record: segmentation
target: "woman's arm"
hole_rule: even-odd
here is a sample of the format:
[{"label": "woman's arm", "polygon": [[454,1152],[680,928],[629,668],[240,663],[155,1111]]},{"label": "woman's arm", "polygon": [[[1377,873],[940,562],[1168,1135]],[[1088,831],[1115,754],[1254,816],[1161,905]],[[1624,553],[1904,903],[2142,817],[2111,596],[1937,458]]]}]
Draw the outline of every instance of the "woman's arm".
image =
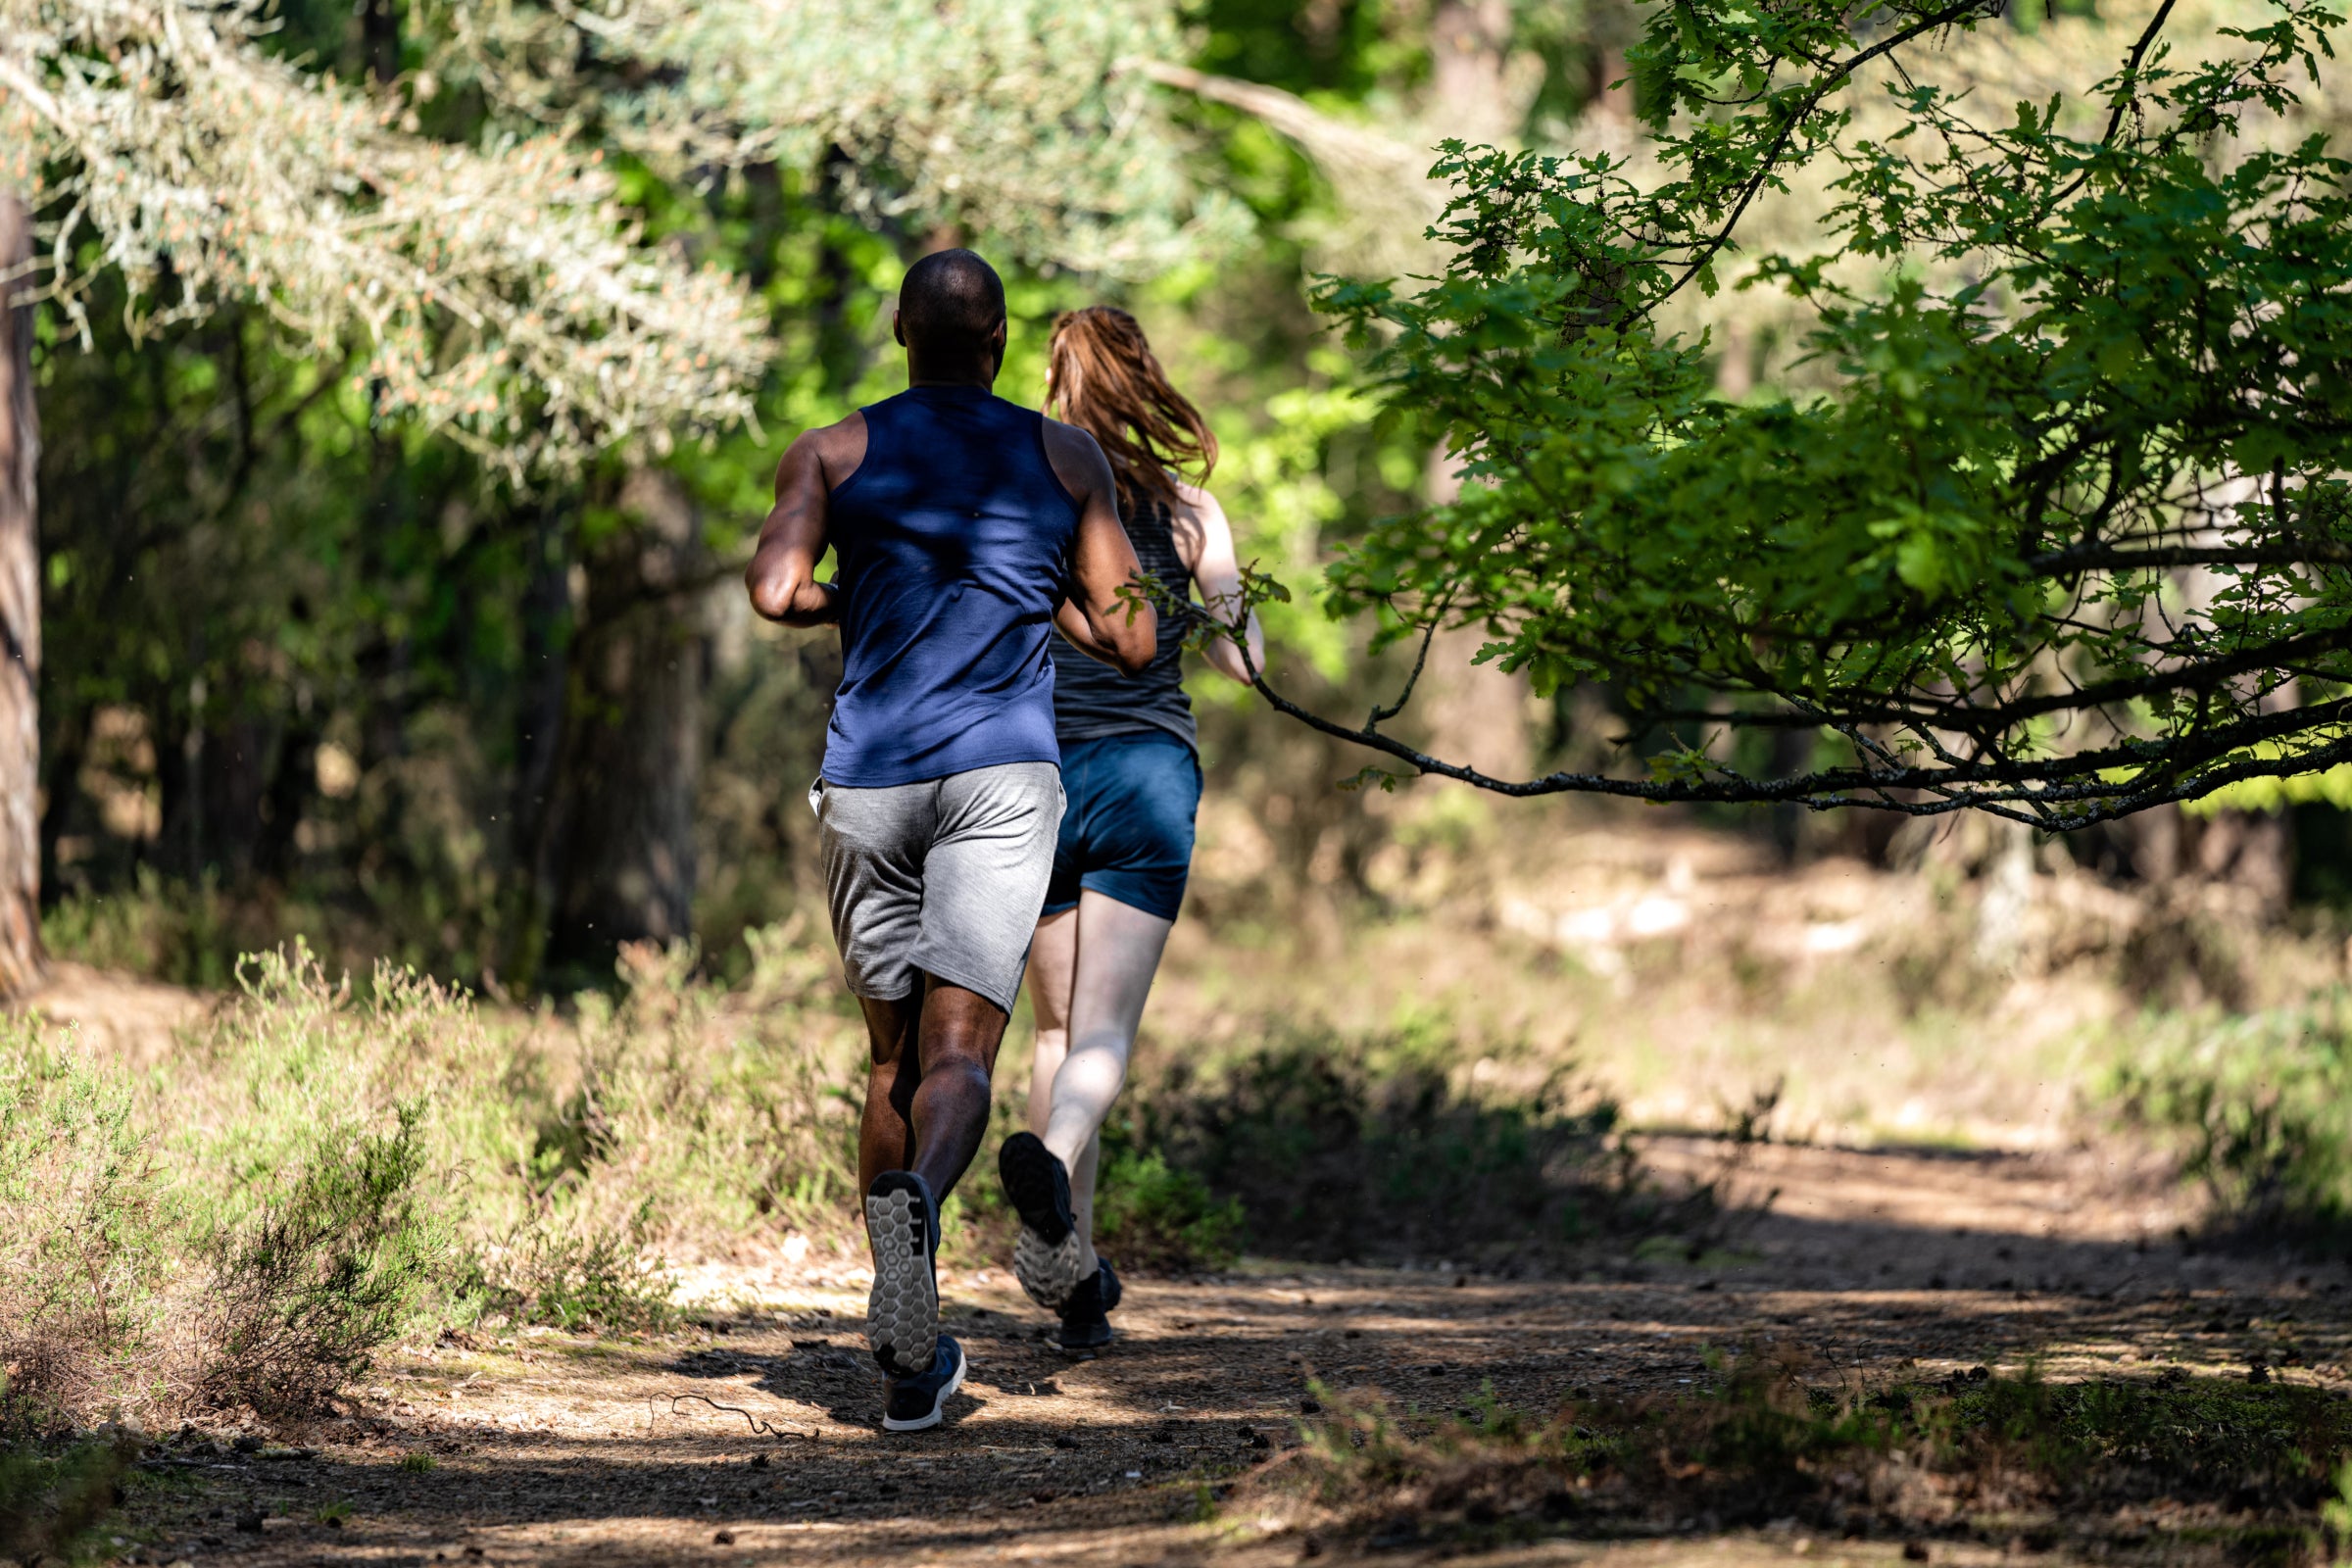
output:
[{"label": "woman's arm", "polygon": [[[1241,574],[1229,521],[1219,502],[1203,488],[1179,482],[1179,500],[1172,518],[1175,546],[1199,588],[1205,608],[1227,624],[1242,607]],[[1247,685],[1250,678],[1240,650],[1230,638],[1220,637],[1206,645],[1203,655],[1217,670]],[[1256,616],[1251,611],[1245,631],[1250,662],[1261,675],[1265,670],[1263,635]]]}]

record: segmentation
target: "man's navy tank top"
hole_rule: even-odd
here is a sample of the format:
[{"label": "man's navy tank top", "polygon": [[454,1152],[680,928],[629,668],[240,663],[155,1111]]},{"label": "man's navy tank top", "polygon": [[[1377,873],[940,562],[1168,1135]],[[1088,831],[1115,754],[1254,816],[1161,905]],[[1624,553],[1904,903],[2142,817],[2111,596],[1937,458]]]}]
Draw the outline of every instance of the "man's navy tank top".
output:
[{"label": "man's navy tank top", "polygon": [[886,787],[1014,761],[1058,762],[1049,644],[1069,567],[1079,510],[1046,456],[1043,416],[975,386],[923,386],[863,409],[868,442],[863,462],[831,495],[827,528],[836,554],[845,669],[828,729],[823,779],[850,788]]}]

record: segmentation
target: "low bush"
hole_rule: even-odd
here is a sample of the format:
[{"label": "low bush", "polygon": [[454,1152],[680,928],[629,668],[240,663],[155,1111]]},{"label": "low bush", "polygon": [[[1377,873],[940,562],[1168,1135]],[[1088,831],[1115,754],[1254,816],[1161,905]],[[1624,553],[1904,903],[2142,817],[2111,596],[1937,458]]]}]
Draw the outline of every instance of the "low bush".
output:
[{"label": "low bush", "polygon": [[1605,1102],[1577,1107],[1573,1080],[1559,1072],[1526,1099],[1485,1099],[1464,1088],[1456,1064],[1420,1037],[1359,1041],[1302,1033],[1195,1074],[1182,1066],[1137,1091],[1131,1115],[1132,1141],[1176,1179],[1197,1182],[1196,1213],[1234,1204],[1253,1247],[1283,1254],[1326,1258],[1497,1257],[1538,1252],[1620,1226],[1645,1195],[1632,1156],[1614,1140],[1615,1106]]},{"label": "low bush", "polygon": [[2214,1201],[2213,1225],[2222,1232],[2333,1248],[2352,1238],[2352,998],[2339,989],[2302,1005],[2242,1015],[2204,1014],[2153,1019],[2111,1074],[2103,1092],[2119,1116],[2135,1131],[2149,1132],[2178,1151],[2185,1176],[2206,1186]]},{"label": "low bush", "polygon": [[128,1088],[107,1081],[65,1041],[51,1039],[33,1022],[15,1018],[0,1026],[0,1421],[11,1431],[37,1431],[55,1425],[92,1398],[126,1358],[149,1353],[169,1280],[167,1193],[152,1137],[137,1125]]},{"label": "low bush", "polygon": [[1160,1150],[1139,1147],[1133,1117],[1116,1114],[1103,1129],[1096,1206],[1096,1232],[1102,1250],[1129,1267],[1166,1272],[1225,1266],[1238,1254],[1248,1222],[1239,1200],[1217,1198],[1198,1172],[1171,1166]]},{"label": "low bush", "polygon": [[[1102,1130],[1095,1226],[1100,1249],[1123,1267],[1176,1272],[1229,1264],[1245,1246],[1281,1256],[1336,1260],[1447,1259],[1503,1269],[1572,1252],[1592,1242],[1641,1234],[1694,1257],[1751,1214],[1718,1201],[1726,1177],[1761,1134],[1772,1097],[1734,1116],[1726,1170],[1689,1191],[1662,1192],[1616,1134],[1615,1104],[1588,1094],[1562,1069],[1523,1096],[1479,1093],[1449,1036],[1426,1026],[1369,1039],[1297,1030],[1196,1069],[1187,1057],[1155,1076],[1139,1073]],[[976,1228],[952,1244],[967,1263],[1004,1254],[1015,1221],[986,1173],[957,1190],[956,1202]],[[1026,1122],[1018,1086],[1001,1083],[989,1147]]]},{"label": "low bush", "polygon": [[20,1023],[0,1048],[0,1431],[40,1434],[108,1408],[153,1423],[185,1413],[241,1406],[272,1411],[316,1405],[407,1325],[443,1261],[441,1230],[424,1212],[419,1112],[405,1107],[380,1128],[352,1117],[323,1125],[260,1177],[223,1170],[221,1158],[174,1160],[127,1087],[111,1083],[64,1041],[44,1038],[35,1024]]},{"label": "low bush", "polygon": [[150,867],[141,867],[133,887],[109,896],[70,890],[42,912],[41,933],[44,948],[52,956],[186,985],[215,989],[232,984],[239,950],[268,943],[271,923],[259,908],[233,906],[210,876],[197,883],[168,880]]},{"label": "low bush", "polygon": [[419,1104],[398,1105],[390,1128],[373,1132],[353,1121],[332,1122],[318,1133],[299,1163],[267,1194],[249,1218],[205,1237],[203,1259],[211,1271],[198,1315],[206,1352],[194,1393],[203,1405],[271,1410],[316,1408],[368,1364],[373,1351],[405,1328],[446,1269],[447,1220],[427,1214],[420,1184],[426,1168]]},{"label": "low bush", "polygon": [[854,1184],[855,1072],[862,1038],[832,981],[830,961],[791,929],[754,934],[748,985],[726,993],[692,978],[692,954],[630,953],[618,1000],[587,997],[574,1019],[485,1011],[467,996],[408,972],[381,968],[364,991],[330,979],[303,947],[244,961],[238,994],[185,1033],[168,1063],[140,1081],[88,1060],[70,1032],[29,1017],[0,1025],[0,1363],[12,1368],[0,1409],[11,1430],[34,1432],[114,1407],[153,1425],[188,1414],[239,1405],[270,1413],[318,1403],[367,1365],[376,1348],[426,1319],[465,1322],[485,1313],[625,1330],[662,1325],[671,1313],[665,1257],[793,1225],[833,1227]]}]

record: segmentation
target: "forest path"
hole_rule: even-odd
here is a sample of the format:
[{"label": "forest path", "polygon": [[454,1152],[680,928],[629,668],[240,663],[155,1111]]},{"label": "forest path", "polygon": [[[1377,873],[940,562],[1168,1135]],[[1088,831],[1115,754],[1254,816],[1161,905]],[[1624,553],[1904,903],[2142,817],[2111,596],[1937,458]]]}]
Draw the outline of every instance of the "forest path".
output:
[{"label": "forest path", "polygon": [[[1337,1390],[1383,1390],[1398,1407],[1450,1411],[1489,1387],[1502,1403],[1544,1412],[1572,1390],[1671,1393],[1699,1375],[1704,1351],[1765,1342],[1810,1356],[1811,1376],[1921,1376],[2036,1357],[2050,1376],[2238,1368],[2260,1353],[2287,1379],[2343,1387],[2352,1317],[2344,1270],[2186,1250],[2162,1187],[2092,1159],[1773,1147],[1754,1152],[1745,1178],[1781,1192],[1733,1255],[1623,1265],[1574,1281],[1508,1281],[1439,1271],[1258,1265],[1208,1281],[1134,1281],[1112,1348],[1089,1361],[1059,1355],[1003,1270],[955,1271],[942,1282],[951,1325],[971,1350],[972,1372],[944,1431],[887,1439],[877,1432],[880,1388],[858,1337],[863,1292],[857,1279],[747,1267],[703,1278],[745,1304],[706,1328],[644,1344],[547,1333],[402,1351],[378,1368],[369,1413],[281,1437],[314,1446],[309,1457],[211,1456],[133,1503],[134,1550],[152,1562],[303,1565],[548,1564],[1296,1563],[1309,1544],[1230,1515],[1200,1525],[1209,1487],[1255,1462],[1295,1440],[1310,1376]],[[1895,1543],[1813,1543],[1770,1532],[1609,1544],[1564,1541],[1460,1558],[1494,1566],[1607,1559],[1628,1568],[1688,1560],[1895,1563]],[[1651,1139],[1653,1165],[1703,1169],[1722,1152],[1702,1140]],[[1355,1547],[1312,1543],[1322,1561],[1348,1560]],[[1936,1561],[1998,1557],[1937,1544]],[[1376,1553],[1387,1564],[1424,1561],[1407,1548]]]}]

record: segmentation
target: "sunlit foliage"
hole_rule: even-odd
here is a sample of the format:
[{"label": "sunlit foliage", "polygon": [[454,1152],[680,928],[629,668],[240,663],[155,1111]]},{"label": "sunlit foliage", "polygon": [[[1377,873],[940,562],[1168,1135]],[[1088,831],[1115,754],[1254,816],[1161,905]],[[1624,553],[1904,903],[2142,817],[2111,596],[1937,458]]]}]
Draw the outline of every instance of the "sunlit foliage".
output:
[{"label": "sunlit foliage", "polygon": [[[1794,801],[1935,811],[1976,805],[2056,828],[2078,825],[2259,774],[2303,772],[2352,756],[2352,522],[2346,501],[2351,169],[2321,137],[2261,139],[2322,74],[2339,18],[2317,4],[2290,4],[2223,32],[2219,50],[2172,50],[2161,9],[2142,27],[2110,30],[2114,69],[2086,97],[1990,103],[1939,84],[1931,68],[1938,42],[2001,13],[1989,0],[1907,1],[1851,12],[1826,2],[1761,14],[1720,3],[1658,12],[1632,59],[1638,106],[1657,137],[1655,175],[1637,182],[1617,154],[1553,156],[1450,146],[1442,167],[1457,192],[1439,232],[1452,259],[1435,286],[1335,285],[1327,302],[1376,342],[1394,404],[1443,426],[1472,481],[1454,505],[1374,529],[1335,571],[1342,604],[1393,612],[1400,625],[1483,624],[1491,656],[1548,689],[1589,677],[1616,681],[1642,724],[1677,726],[1646,779],[1562,773],[1528,782],[1488,779],[1365,728],[1346,733],[1421,769],[1526,793],[1586,789],[1656,799]],[[1658,324],[1663,307],[1725,282],[1746,219],[1806,167],[1833,172],[1829,245],[1750,255],[1751,281],[1805,299],[1820,319],[1809,352],[1838,374],[1832,395],[1741,405],[1719,398],[1700,347]],[[1725,737],[1792,728],[1822,733],[1812,765],[1765,777]],[[1883,134],[1855,134],[1854,104],[1877,95],[1899,108]],[[1876,260],[1885,285],[1856,287],[1830,267],[1836,252]]]},{"label": "sunlit foliage", "polygon": [[516,466],[637,435],[661,448],[674,429],[720,426],[743,417],[765,353],[753,312],[734,279],[640,245],[598,159],[554,134],[461,147],[424,139],[402,128],[403,109],[266,54],[267,12],[257,4],[184,5],[175,0],[8,0],[0,9],[0,180],[29,194],[51,221],[41,283],[72,316],[97,270],[119,268],[139,290],[136,313],[153,321],[193,315],[239,296],[261,300],[297,341],[327,355],[351,337],[368,345],[360,370],[382,414],[409,416]]}]

